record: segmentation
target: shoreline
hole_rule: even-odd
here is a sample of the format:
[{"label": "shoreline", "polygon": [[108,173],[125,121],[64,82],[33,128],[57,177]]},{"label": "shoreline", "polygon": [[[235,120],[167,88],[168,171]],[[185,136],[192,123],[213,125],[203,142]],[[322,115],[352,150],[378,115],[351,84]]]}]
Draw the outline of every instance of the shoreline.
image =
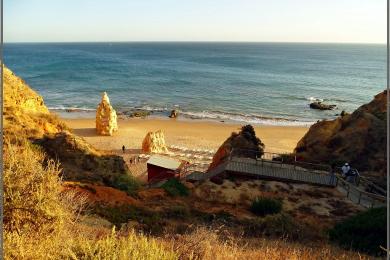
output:
[{"label": "shoreline", "polygon": [[[208,117],[190,116],[184,112],[178,110],[179,116],[175,120],[183,122],[197,122],[218,123],[236,125],[243,125],[250,124],[254,126],[272,126],[295,127],[309,127],[316,122],[292,120],[281,118],[275,118],[265,117],[259,118],[255,121],[251,120],[244,120],[248,118],[240,120],[229,118]],[[57,114],[60,118],[69,120],[86,119],[95,119],[96,111],[94,110],[88,110],[76,109],[67,111],[55,109],[48,109],[53,113]],[[140,112],[152,112],[145,116],[131,116],[127,114],[117,111],[118,120],[131,120],[135,119],[152,120],[170,120],[168,111],[157,111],[137,110],[133,110]]]},{"label": "shoreline", "polygon": [[[191,149],[208,149],[216,151],[223,142],[235,131],[239,131],[240,127],[248,123],[219,122],[214,120],[182,120],[167,118],[154,118],[150,117],[144,118],[118,118],[118,124],[119,130],[112,136],[100,136],[96,134],[94,118],[66,118],[59,116],[73,131],[77,135],[81,136],[88,142],[98,149],[109,151],[120,151],[123,144],[127,149],[137,150],[141,149],[143,140],[148,132],[153,131],[162,130],[165,136],[166,146],[182,146]],[[253,124],[257,135],[265,145],[265,152],[282,153],[287,153],[292,152],[299,140],[305,135],[309,128],[308,126],[285,126],[259,125]]]}]

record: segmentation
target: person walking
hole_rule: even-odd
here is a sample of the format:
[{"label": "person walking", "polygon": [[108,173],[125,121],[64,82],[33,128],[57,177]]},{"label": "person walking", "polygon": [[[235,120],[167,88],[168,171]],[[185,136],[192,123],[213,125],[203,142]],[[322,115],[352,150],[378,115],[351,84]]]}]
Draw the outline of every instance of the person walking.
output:
[{"label": "person walking", "polygon": [[342,167],[342,173],[344,178],[348,176],[351,169],[351,168],[348,163],[345,163]]},{"label": "person walking", "polygon": [[124,155],[125,152],[125,146],[123,144],[122,149]]}]

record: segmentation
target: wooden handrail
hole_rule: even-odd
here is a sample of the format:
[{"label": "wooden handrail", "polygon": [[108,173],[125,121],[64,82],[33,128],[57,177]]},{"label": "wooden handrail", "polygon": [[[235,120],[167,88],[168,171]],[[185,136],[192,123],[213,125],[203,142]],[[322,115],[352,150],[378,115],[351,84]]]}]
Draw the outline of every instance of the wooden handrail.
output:
[{"label": "wooden handrail", "polygon": [[386,202],[387,200],[388,199],[384,196],[379,195],[372,193],[367,192],[362,190],[357,187],[346,181],[342,178],[340,176],[336,175],[336,177],[338,180],[337,184],[339,181],[348,187],[347,198],[349,194],[349,191],[352,189],[358,192],[359,195],[358,204],[362,204],[360,203],[361,199],[361,195],[365,195],[370,198],[373,199],[383,202]]}]

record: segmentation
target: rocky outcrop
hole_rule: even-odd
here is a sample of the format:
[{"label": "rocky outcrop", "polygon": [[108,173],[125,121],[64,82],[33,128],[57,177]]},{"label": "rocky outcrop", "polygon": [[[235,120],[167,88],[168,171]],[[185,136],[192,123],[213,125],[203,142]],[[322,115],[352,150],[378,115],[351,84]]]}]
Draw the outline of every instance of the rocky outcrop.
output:
[{"label": "rocky outcrop", "polygon": [[335,106],[337,105],[331,105],[325,104],[321,102],[314,102],[309,105],[310,107],[310,108],[314,109],[323,110],[332,110],[337,107]]},{"label": "rocky outcrop", "polygon": [[351,114],[346,114],[334,120],[328,121],[321,121],[311,126],[309,130],[306,134],[298,143],[295,152],[298,159],[312,162],[331,163],[341,164],[347,162],[361,171],[368,170],[386,172],[386,120],[387,98],[387,92],[385,91],[375,96],[371,102],[362,106]]},{"label": "rocky outcrop", "polygon": [[[71,133],[62,121],[58,117],[51,113],[45,105],[42,98],[34,91],[21,79],[15,75],[8,69],[4,67],[4,111],[3,115],[4,131],[4,138],[10,141],[14,144],[20,144],[22,148],[27,143],[32,142],[37,145],[40,145],[43,151],[52,159],[61,163],[62,172],[61,173],[62,180],[77,181],[83,181],[102,185],[106,185],[125,190],[135,183],[122,157],[103,153],[95,149],[82,138]],[[43,164],[48,163],[45,160]]]},{"label": "rocky outcrop", "polygon": [[164,153],[168,152],[168,150],[165,143],[165,138],[163,132],[159,130],[155,132],[149,132],[145,137],[142,143],[142,152],[147,153]]},{"label": "rocky outcrop", "polygon": [[10,70],[4,66],[3,69],[4,95],[4,107],[7,108],[14,107],[29,113],[40,113],[49,114],[49,111],[45,105],[44,106],[43,98],[30,88],[22,79],[18,77]]},{"label": "rocky outcrop", "polygon": [[233,151],[234,156],[241,157],[254,158],[263,156],[265,146],[258,137],[257,139],[254,129],[251,125],[247,125],[242,127],[240,133],[233,132],[229,138],[220,146],[216,153],[213,157],[212,163],[210,165],[209,170],[213,169],[228,159],[228,158]]},{"label": "rocky outcrop", "polygon": [[111,105],[108,96],[106,92],[104,92],[102,96],[102,100],[98,106],[96,113],[96,130],[99,135],[107,135],[112,136],[114,132],[118,130],[117,121],[117,116],[116,112]]},{"label": "rocky outcrop", "polygon": [[169,116],[171,118],[177,118],[178,116],[179,115],[177,110],[172,110]]},{"label": "rocky outcrop", "polygon": [[29,87],[22,79],[17,76],[10,70],[4,66],[3,69],[3,91],[4,89],[3,104],[4,109],[3,113],[4,133],[8,138],[16,140],[26,138],[41,138],[43,135],[57,133],[67,128],[55,115],[50,113],[48,109],[45,105],[42,97]]}]

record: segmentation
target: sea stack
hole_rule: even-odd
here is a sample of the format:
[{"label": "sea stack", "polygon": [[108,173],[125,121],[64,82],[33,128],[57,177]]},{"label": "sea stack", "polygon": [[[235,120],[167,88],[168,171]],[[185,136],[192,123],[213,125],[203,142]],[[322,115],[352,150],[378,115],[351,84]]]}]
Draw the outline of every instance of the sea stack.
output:
[{"label": "sea stack", "polygon": [[97,108],[96,115],[96,130],[99,135],[107,135],[112,136],[114,132],[118,130],[117,121],[117,116],[116,112],[110,104],[109,98],[106,92],[104,92],[102,96],[102,99]]},{"label": "sea stack", "polygon": [[209,171],[226,161],[233,151],[234,149],[234,155],[238,157],[255,158],[261,157],[264,153],[265,146],[262,142],[256,135],[254,128],[250,124],[242,127],[238,133],[234,132],[231,135],[219,148],[213,157],[212,162],[209,167],[208,171]]},{"label": "sea stack", "polygon": [[160,130],[159,130],[155,132],[149,132],[145,137],[142,143],[142,152],[147,153],[167,153],[168,151],[167,147],[166,147],[164,135],[162,131]]}]

